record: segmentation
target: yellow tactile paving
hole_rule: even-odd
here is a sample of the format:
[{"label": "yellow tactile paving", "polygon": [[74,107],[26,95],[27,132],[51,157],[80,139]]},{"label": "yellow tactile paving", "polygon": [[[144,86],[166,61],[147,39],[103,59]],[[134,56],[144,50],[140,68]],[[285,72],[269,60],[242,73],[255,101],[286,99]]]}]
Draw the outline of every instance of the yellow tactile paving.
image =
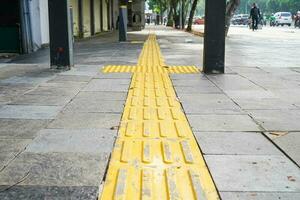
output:
[{"label": "yellow tactile paving", "polygon": [[104,200],[117,199],[131,200],[140,199],[151,200],[178,199],[189,200],[198,199],[200,200],[205,199],[214,200],[219,198],[218,194],[186,117],[177,98],[168,73],[193,73],[198,72],[197,68],[184,66],[166,67],[160,52],[159,46],[154,35],[150,35],[143,48],[137,66],[112,66],[103,69],[106,72],[133,72],[133,75],[120,126],[118,137],[115,144],[109,166],[104,186],[100,199]]},{"label": "yellow tactile paving", "polygon": [[[103,72],[106,73],[129,73],[142,72],[151,73],[155,72],[151,67],[145,69],[137,66],[133,66],[115,65],[108,65],[103,68]],[[163,66],[162,68],[163,72],[167,73],[176,74],[187,74],[198,73],[202,70],[200,70],[195,66]]]}]

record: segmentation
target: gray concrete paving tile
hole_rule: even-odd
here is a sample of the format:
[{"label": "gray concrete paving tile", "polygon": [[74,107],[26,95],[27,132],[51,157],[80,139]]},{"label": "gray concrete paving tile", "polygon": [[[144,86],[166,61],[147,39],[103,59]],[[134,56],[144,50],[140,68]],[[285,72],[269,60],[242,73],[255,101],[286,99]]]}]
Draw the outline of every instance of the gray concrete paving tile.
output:
[{"label": "gray concrete paving tile", "polygon": [[17,185],[29,185],[52,186],[98,186],[100,181],[101,181],[106,167],[109,155],[106,153],[101,153],[99,150],[99,155],[83,153],[40,153],[42,154],[34,153],[23,153],[16,158],[13,162],[0,173],[0,185],[10,185],[14,184],[20,180],[25,179]]},{"label": "gray concrete paving tile", "polygon": [[99,154],[99,152],[109,154],[112,150],[114,141],[116,134],[116,130],[102,129],[82,129],[78,130],[62,129],[42,129],[38,134],[38,135],[27,148],[25,152],[40,153],[50,153],[54,152],[59,153],[67,152],[80,153]]},{"label": "gray concrete paving tile", "polygon": [[16,156],[12,155],[12,153],[0,153],[0,171],[8,165],[11,160],[14,160],[12,159]]},{"label": "gray concrete paving tile", "polygon": [[280,98],[286,101],[299,105],[300,103],[300,91],[299,87],[293,87],[295,88],[284,89],[276,90],[276,95]]},{"label": "gray concrete paving tile", "polygon": [[39,85],[39,86],[44,87],[53,87],[60,88],[58,87],[69,88],[76,88],[81,89],[85,87],[88,83],[89,82],[78,82],[66,81],[64,82],[46,82]]},{"label": "gray concrete paving tile", "polygon": [[36,135],[38,131],[45,127],[49,122],[49,120],[36,120],[16,119],[0,119],[0,138],[3,139],[33,139]]},{"label": "gray concrete paving tile", "polygon": [[101,91],[118,92],[127,92],[129,87],[130,81],[130,79],[94,79],[89,82],[89,84],[82,90],[85,91]]},{"label": "gray concrete paving tile", "polygon": [[222,93],[222,91],[218,88],[216,86],[206,87],[199,86],[194,87],[182,86],[177,86],[176,85],[175,90],[179,97],[180,96],[181,96],[185,94],[190,94],[197,93],[195,94],[202,93]]},{"label": "gray concrete paving tile", "polygon": [[223,94],[199,94],[193,93],[195,94],[186,94],[178,95],[180,102],[181,102],[184,109],[185,113],[192,114],[210,114],[208,113],[215,114],[247,114],[241,110],[234,102],[225,95]]},{"label": "gray concrete paving tile", "polygon": [[48,128],[64,128],[68,129],[85,128],[91,129],[96,128],[96,129],[101,128],[110,129],[111,127],[118,126],[121,118],[121,114],[96,113],[78,113],[66,112],[64,113],[60,113],[55,120],[54,120],[49,124]]},{"label": "gray concrete paving tile", "polygon": [[88,76],[71,75],[57,75],[56,77],[48,81],[49,82],[89,82],[92,78]]},{"label": "gray concrete paving tile", "polygon": [[0,171],[6,166],[7,166],[9,162],[15,158],[18,154],[25,150],[26,146],[33,140],[30,139],[0,139]]},{"label": "gray concrete paving tile", "polygon": [[125,101],[127,97],[127,92],[87,92],[81,91],[83,92],[79,92],[77,96],[76,94],[76,98],[74,98],[74,100],[78,100],[79,99],[83,101],[85,100],[88,101],[92,100],[93,101],[111,100],[117,101],[121,101],[121,100]]},{"label": "gray concrete paving tile", "polygon": [[34,90],[31,91],[25,94],[34,95],[38,95],[55,96],[72,96],[76,95],[79,91],[80,90],[80,86],[70,87],[63,87],[63,85],[61,85],[57,87],[39,87]]},{"label": "gray concrete paving tile", "polygon": [[189,121],[193,131],[261,131],[258,125],[247,115],[232,115],[220,114],[194,115],[188,114],[187,117]]},{"label": "gray concrete paving tile", "polygon": [[230,98],[235,99],[248,99],[259,100],[267,98],[277,98],[276,93],[275,95],[272,91],[262,90],[264,89],[253,90],[249,90],[245,89],[247,90],[228,90],[224,91]]},{"label": "gray concrete paving tile", "polygon": [[204,74],[200,73],[201,74],[169,74],[170,77],[172,81],[181,80],[196,80],[194,79],[198,80],[196,79],[203,80],[208,80],[206,76]]},{"label": "gray concrete paving tile", "polygon": [[275,134],[265,133],[271,139],[288,155],[300,166],[300,153],[299,155],[300,149],[300,144],[299,146],[300,138],[300,132],[292,132],[285,134],[284,132],[283,135],[280,135],[273,137],[274,135]]},{"label": "gray concrete paving tile", "polygon": [[193,132],[200,146],[203,153],[207,155],[239,155],[283,155],[276,147],[259,132]]},{"label": "gray concrete paving tile", "polygon": [[16,154],[25,148],[32,140],[30,139],[0,139],[0,154],[2,154],[11,153],[15,155]]},{"label": "gray concrete paving tile", "polygon": [[243,109],[249,110],[252,109],[262,110],[275,109],[296,109],[297,107],[291,103],[281,99],[277,98],[262,98],[258,101],[254,98],[248,98],[240,99],[234,99],[234,101]]},{"label": "gray concrete paving tile", "polygon": [[[98,195],[98,187],[96,186],[68,186],[64,187],[60,186],[47,186],[31,185],[29,186],[15,186],[3,192],[0,192],[0,199],[3,200],[21,199],[26,200],[44,199],[67,200],[65,199],[72,200],[95,199],[97,199]],[[10,186],[0,186],[0,191],[5,190],[5,189]]]},{"label": "gray concrete paving tile", "polygon": [[207,76],[209,79],[225,91],[230,90],[263,90],[262,88],[256,85],[252,82],[241,76],[237,74],[226,74],[222,75],[211,75]]},{"label": "gray concrete paving tile", "polygon": [[173,84],[175,87],[177,86],[181,86],[185,87],[183,86],[192,87],[211,87],[216,86],[208,80],[206,79],[202,79],[198,78],[196,79],[178,79],[172,80]]},{"label": "gray concrete paving tile", "polygon": [[9,104],[14,105],[33,105],[52,106],[62,106],[67,104],[71,99],[71,97],[65,96],[54,96],[36,95],[29,95],[25,94],[25,95],[20,96]]},{"label": "gray concrete paving tile", "polygon": [[300,110],[248,110],[248,111],[253,118],[267,131],[299,131],[300,129],[300,122],[299,124],[300,118]]},{"label": "gray concrete paving tile", "polygon": [[103,69],[100,69],[98,74],[93,78],[102,79],[131,79],[132,75],[132,73],[102,73],[101,70]]},{"label": "gray concrete paving tile", "polygon": [[249,79],[255,83],[255,84],[260,85],[260,86],[269,90],[285,89],[284,90],[291,88],[294,88],[296,85],[297,83],[292,79],[296,79],[295,77],[291,77],[289,80],[288,77],[283,76],[279,77],[270,75],[269,73],[268,75],[262,74],[252,74],[250,75],[246,75],[248,79]]},{"label": "gray concrete paving tile", "polygon": [[17,85],[0,85],[0,102],[4,103],[2,104],[9,103],[11,101],[12,101],[18,97],[19,96],[34,88],[31,86]]},{"label": "gray concrete paving tile", "polygon": [[37,77],[21,76],[14,76],[9,78],[1,80],[0,79],[0,84],[10,84],[14,85],[23,84],[36,85],[47,81],[51,79],[53,77]]},{"label": "gray concrete paving tile", "polygon": [[300,171],[298,167],[287,158],[285,156],[269,155],[264,156],[260,155],[205,155],[205,159],[218,189],[220,192],[227,191],[243,191],[247,192],[251,191],[260,192],[296,192],[300,193]]},{"label": "gray concrete paving tile", "polygon": [[80,76],[88,76],[92,77],[97,75],[97,72],[91,71],[82,71],[75,69],[71,69],[71,70],[64,72],[61,73],[61,75],[65,75]]},{"label": "gray concrete paving tile", "polygon": [[4,105],[0,110],[0,118],[11,119],[54,119],[57,114],[59,113],[62,108],[61,106],[40,106],[22,105]]},{"label": "gray concrete paving tile", "polygon": [[79,99],[76,98],[71,102],[64,108],[63,112],[92,112],[111,113],[122,113],[124,108],[124,105],[125,101],[123,100],[121,101],[105,100],[96,101],[98,100],[92,100],[86,101],[85,99],[77,98]]},{"label": "gray concrete paving tile", "polygon": [[300,198],[300,193],[286,192],[222,192],[220,193],[222,200],[277,200],[299,200]]}]

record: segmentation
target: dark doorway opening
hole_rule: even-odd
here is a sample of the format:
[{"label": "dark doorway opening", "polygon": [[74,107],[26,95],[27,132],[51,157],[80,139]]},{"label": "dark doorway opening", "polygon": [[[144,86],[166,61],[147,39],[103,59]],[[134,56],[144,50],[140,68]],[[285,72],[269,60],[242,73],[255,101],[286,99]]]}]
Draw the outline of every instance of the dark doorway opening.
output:
[{"label": "dark doorway opening", "polygon": [[20,1],[18,0],[1,0],[0,13],[0,53],[20,53],[21,51],[21,30],[20,5]]}]

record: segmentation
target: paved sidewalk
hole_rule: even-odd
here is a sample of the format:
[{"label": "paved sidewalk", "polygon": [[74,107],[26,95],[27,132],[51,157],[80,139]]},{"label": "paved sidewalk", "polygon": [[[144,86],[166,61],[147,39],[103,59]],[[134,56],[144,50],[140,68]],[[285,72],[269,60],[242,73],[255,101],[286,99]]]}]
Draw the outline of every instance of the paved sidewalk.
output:
[{"label": "paved sidewalk", "polygon": [[[76,67],[68,72],[56,72],[48,69],[46,51],[41,53],[45,58],[37,58],[33,56],[25,56],[14,63],[0,64],[0,199],[81,199],[96,199],[116,136],[131,78],[131,74],[103,74],[99,71],[103,65],[110,64],[135,65],[143,44],[139,42],[118,44],[116,35],[106,35],[101,37],[81,42],[76,45]],[[282,199],[295,200],[300,199],[300,159],[299,155],[300,129],[300,68],[271,68],[272,59],[266,66],[266,60],[260,59],[256,60],[255,65],[244,65],[243,60],[249,59],[254,54],[243,54],[242,60],[236,56],[247,42],[235,36],[227,38],[227,67],[225,75],[171,75],[178,97],[183,107],[222,199]],[[159,27],[151,29],[155,31],[167,65],[202,65],[202,38],[183,32]],[[129,35],[131,41],[145,41],[149,30],[134,32]],[[288,66],[295,66],[298,58],[294,57],[286,61]],[[240,45],[237,49],[232,47]]]}]

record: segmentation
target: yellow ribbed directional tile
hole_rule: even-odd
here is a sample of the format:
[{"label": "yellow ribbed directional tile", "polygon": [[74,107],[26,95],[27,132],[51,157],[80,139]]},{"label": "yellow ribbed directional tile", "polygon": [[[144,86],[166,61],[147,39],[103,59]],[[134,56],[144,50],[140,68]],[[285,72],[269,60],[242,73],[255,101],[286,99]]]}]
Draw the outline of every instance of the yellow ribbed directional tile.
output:
[{"label": "yellow ribbed directional tile", "polygon": [[[177,199],[190,200],[196,199],[200,200],[205,199],[212,200],[219,199],[219,196],[199,148],[180,103],[177,98],[171,81],[169,77],[168,73],[182,73],[199,72],[197,68],[180,66],[174,67],[166,67],[159,48],[155,35],[151,34],[145,43],[139,58],[137,66],[132,67],[133,76],[121,121],[118,136],[113,151],[103,189],[100,199],[105,200],[115,199],[130,200],[140,199],[151,200]],[[116,67],[110,66],[110,69],[104,68],[109,72],[128,72],[131,70],[123,70],[124,67]]]}]

